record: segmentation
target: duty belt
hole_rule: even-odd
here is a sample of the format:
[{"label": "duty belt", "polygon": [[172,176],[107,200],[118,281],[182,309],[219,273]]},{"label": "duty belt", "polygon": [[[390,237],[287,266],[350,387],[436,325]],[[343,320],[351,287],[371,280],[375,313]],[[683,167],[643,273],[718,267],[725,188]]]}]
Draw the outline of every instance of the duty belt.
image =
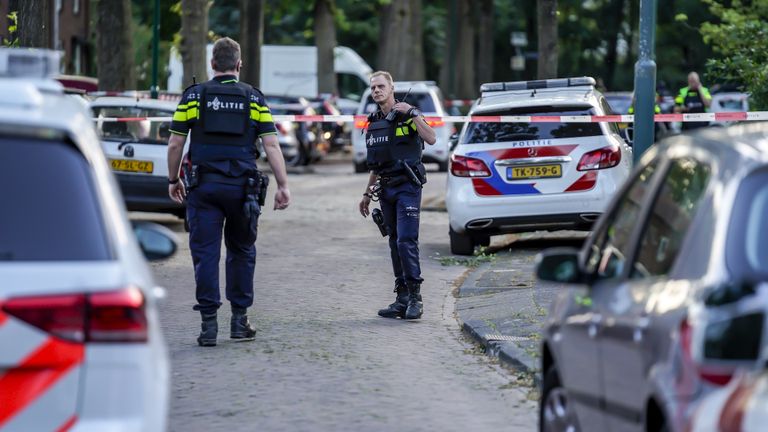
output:
[{"label": "duty belt", "polygon": [[210,182],[226,184],[232,185],[243,186],[247,183],[249,176],[245,175],[238,177],[233,177],[218,173],[212,172],[204,172],[200,174],[200,182]]}]

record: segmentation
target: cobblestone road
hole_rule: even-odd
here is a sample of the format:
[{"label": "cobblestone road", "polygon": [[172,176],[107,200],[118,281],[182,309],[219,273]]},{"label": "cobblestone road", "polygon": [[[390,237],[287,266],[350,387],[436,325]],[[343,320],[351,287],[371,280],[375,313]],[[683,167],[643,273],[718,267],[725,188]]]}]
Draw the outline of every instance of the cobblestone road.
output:
[{"label": "cobblestone road", "polygon": [[[168,297],[161,307],[162,321],[173,365],[170,428],[174,431],[226,430],[231,431],[361,431],[405,430],[444,431],[535,430],[537,405],[526,398],[529,389],[516,386],[513,374],[475,353],[474,346],[464,340],[454,315],[453,283],[466,269],[458,266],[441,266],[437,258],[448,254],[446,213],[422,212],[421,245],[425,314],[421,321],[408,322],[378,318],[375,310],[393,301],[392,279],[386,243],[370,220],[363,219],[355,210],[367,176],[351,174],[351,163],[317,166],[316,173],[289,177],[294,202],[286,212],[266,211],[261,220],[257,249],[256,304],[249,312],[259,331],[255,342],[233,343],[228,338],[229,305],[221,308],[218,321],[224,332],[216,348],[199,348],[195,342],[200,317],[191,309],[194,302],[194,281],[191,260],[181,224],[171,223],[182,239],[181,249],[174,259],[154,265],[158,282],[168,289]],[[431,173],[424,197],[443,195],[445,175]]]}]

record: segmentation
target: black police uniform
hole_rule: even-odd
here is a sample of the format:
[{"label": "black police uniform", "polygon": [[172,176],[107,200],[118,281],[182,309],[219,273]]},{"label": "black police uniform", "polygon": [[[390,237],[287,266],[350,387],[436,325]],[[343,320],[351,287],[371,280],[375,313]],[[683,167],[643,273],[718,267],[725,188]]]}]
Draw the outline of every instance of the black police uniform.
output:
[{"label": "black police uniform", "polygon": [[388,121],[380,110],[369,116],[369,123],[366,134],[367,160],[368,168],[378,175],[381,187],[380,196],[380,203],[385,225],[389,235],[389,243],[397,296],[396,302],[386,308],[379,311],[379,315],[386,317],[398,317],[412,319],[419,318],[422,310],[420,288],[422,281],[419,259],[418,237],[422,184],[426,182],[425,170],[421,161],[423,146],[423,142],[416,129],[414,119],[399,112],[393,121]]},{"label": "black police uniform", "polygon": [[[190,247],[195,271],[197,304],[194,308],[202,313],[205,328],[206,317],[214,316],[221,304],[219,286],[219,265],[222,227],[227,251],[226,264],[226,298],[231,303],[233,314],[232,337],[238,337],[234,320],[238,316],[246,321],[245,310],[253,304],[253,284],[256,254],[255,244],[260,207],[253,199],[254,181],[260,182],[265,178],[256,169],[257,154],[256,138],[277,133],[271,114],[260,91],[239,81],[235,75],[224,75],[186,89],[173,117],[170,133],[185,136],[191,131],[189,152],[193,174],[187,196],[187,215],[190,233]],[[211,344],[202,342],[198,339],[201,345]]]}]

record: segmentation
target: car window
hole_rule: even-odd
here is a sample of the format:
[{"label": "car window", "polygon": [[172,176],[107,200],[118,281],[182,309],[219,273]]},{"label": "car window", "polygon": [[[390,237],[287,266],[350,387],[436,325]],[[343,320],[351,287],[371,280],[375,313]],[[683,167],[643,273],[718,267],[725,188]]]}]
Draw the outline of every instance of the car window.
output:
[{"label": "car window", "polygon": [[339,72],[336,74],[337,82],[337,86],[340,97],[356,101],[359,101],[362,97],[362,95],[368,87],[368,84],[358,76],[353,74]]},{"label": "car window", "polygon": [[739,188],[736,198],[728,233],[726,261],[729,268],[736,274],[753,281],[768,280],[768,222],[768,169],[763,169],[745,178]]},{"label": "car window", "polygon": [[147,120],[131,121],[98,121],[99,118],[131,118],[164,117],[170,118],[174,115],[172,111],[149,109],[128,106],[108,107],[97,107],[92,107],[94,116],[97,120],[96,124],[99,137],[106,140],[115,141],[127,141],[152,144],[167,144],[170,134],[170,122],[160,122]]},{"label": "car window", "polygon": [[[464,134],[462,143],[466,144],[496,142],[524,141],[531,140],[569,138],[595,136],[601,136],[603,133],[599,123],[528,122],[506,122],[502,123],[480,122],[469,123]],[[595,115],[595,109],[589,106],[577,107],[557,106],[559,107],[530,107],[478,113],[474,115],[491,116],[586,116]]]},{"label": "car window", "polygon": [[70,145],[60,142],[0,137],[0,158],[4,165],[0,173],[0,195],[4,204],[0,216],[0,261],[84,261],[112,259],[94,189],[90,166],[81,154]]},{"label": "car window", "polygon": [[[436,107],[431,95],[428,93],[416,93],[412,91],[408,96],[406,102],[411,105],[415,106],[424,113],[437,113]],[[372,97],[369,95],[365,106],[366,114],[376,111],[377,106]],[[394,96],[397,101],[404,101],[407,91],[402,92],[396,91]]]},{"label": "car window", "polygon": [[641,206],[649,192],[652,179],[657,167],[657,161],[654,161],[643,169],[639,175],[632,180],[632,184],[624,195],[620,198],[610,214],[608,223],[604,224],[600,230],[594,233],[594,240],[587,261],[586,268],[589,273],[593,273],[599,278],[607,279],[621,276],[629,251],[632,231],[641,215]]},{"label": "car window", "polygon": [[[608,102],[605,97],[601,97],[599,102],[603,110],[606,115],[615,114],[611,106]],[[620,134],[620,130],[617,122],[608,122],[607,124],[609,128],[613,133]]]},{"label": "car window", "polygon": [[631,277],[636,278],[667,275],[672,266],[695,215],[699,204],[704,195],[710,176],[710,167],[693,159],[678,159],[671,162],[670,167],[666,173],[659,193],[656,197],[642,236],[636,262],[634,263]]}]

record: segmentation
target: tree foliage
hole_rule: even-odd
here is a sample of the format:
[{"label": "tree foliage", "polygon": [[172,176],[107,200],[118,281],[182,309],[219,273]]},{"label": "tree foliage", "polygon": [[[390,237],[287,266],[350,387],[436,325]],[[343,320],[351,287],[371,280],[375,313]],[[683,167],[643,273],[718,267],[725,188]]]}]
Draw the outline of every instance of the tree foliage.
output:
[{"label": "tree foliage", "polygon": [[741,84],[747,92],[751,93],[752,106],[759,109],[768,109],[768,47],[764,42],[768,36],[768,0],[756,0],[745,2],[734,0],[728,8],[723,0],[702,0],[709,5],[712,13],[720,22],[707,22],[702,25],[701,30],[704,41],[712,46],[715,52],[722,56],[707,61],[708,77],[716,77],[719,82],[729,82]]}]

